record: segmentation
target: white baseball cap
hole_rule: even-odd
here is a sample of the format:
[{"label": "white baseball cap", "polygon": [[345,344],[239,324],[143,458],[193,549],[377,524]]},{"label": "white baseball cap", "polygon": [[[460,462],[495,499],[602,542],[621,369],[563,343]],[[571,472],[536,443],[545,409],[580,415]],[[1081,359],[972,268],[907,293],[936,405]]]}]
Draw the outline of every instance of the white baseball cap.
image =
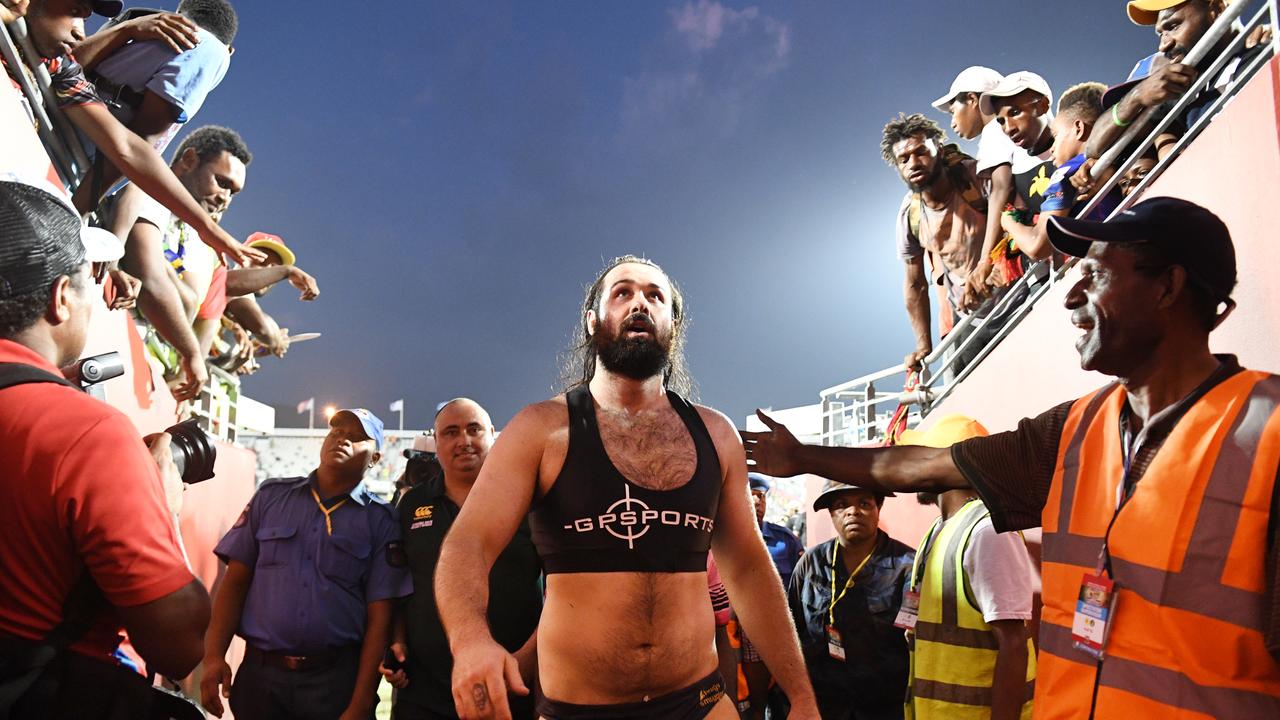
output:
[{"label": "white baseball cap", "polygon": [[959,94],[971,92],[981,95],[995,88],[1004,77],[998,72],[985,66],[970,66],[960,72],[952,82],[949,92],[932,103],[933,107],[939,111],[945,113],[949,112],[949,105]]},{"label": "white baseball cap", "polygon": [[982,94],[979,102],[981,111],[985,114],[995,114],[992,99],[998,97],[1012,97],[1026,90],[1032,90],[1047,98],[1051,107],[1053,102],[1053,95],[1046,81],[1038,74],[1028,71],[1019,71],[1004,77],[996,87]]}]

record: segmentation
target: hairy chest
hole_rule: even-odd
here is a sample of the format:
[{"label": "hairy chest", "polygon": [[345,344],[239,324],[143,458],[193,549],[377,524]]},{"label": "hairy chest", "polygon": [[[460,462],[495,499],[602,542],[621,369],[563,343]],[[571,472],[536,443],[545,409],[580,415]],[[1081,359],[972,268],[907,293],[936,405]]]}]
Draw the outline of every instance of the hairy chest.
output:
[{"label": "hairy chest", "polygon": [[659,411],[632,413],[602,409],[597,411],[597,421],[603,446],[610,461],[627,480],[642,487],[655,490],[669,490],[685,484],[691,479],[697,464],[697,453],[692,437],[677,413],[670,409]]}]

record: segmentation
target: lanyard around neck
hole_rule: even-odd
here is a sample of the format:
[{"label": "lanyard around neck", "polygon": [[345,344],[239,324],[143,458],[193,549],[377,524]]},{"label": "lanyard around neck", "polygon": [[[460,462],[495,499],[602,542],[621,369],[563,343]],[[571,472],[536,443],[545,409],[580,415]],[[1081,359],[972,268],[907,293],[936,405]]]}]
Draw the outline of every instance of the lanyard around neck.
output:
[{"label": "lanyard around neck", "polygon": [[327,507],[322,501],[314,487],[310,487],[310,492],[317,506],[324,515],[327,532],[331,537],[333,530],[331,519],[331,514],[347,502],[351,498],[345,497],[331,507]]},{"label": "lanyard around neck", "polygon": [[838,597],[836,593],[837,558],[840,545],[838,541],[833,544],[832,559],[831,594],[832,599],[829,608],[829,624],[834,625],[834,610],[836,605],[854,584],[854,578],[865,566],[874,553],[874,549],[866,555],[861,562],[848,577]]}]

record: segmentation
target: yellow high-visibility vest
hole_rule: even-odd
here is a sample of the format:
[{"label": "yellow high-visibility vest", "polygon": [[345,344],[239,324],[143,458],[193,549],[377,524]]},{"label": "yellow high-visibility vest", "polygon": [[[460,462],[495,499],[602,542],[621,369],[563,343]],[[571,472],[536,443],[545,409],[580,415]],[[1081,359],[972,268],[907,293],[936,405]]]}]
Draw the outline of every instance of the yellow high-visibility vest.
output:
[{"label": "yellow high-visibility vest", "polygon": [[[944,524],[939,517],[922,541],[913,564],[911,587],[920,594],[919,616],[914,632],[909,634],[911,653],[911,671],[906,708],[906,720],[977,720],[991,717],[992,685],[998,649],[995,635],[976,606],[963,565],[964,552],[978,523],[990,514],[980,499],[973,499],[967,503]],[[1025,696],[1021,717],[1025,720],[1031,718],[1037,656],[1029,636]]]}]

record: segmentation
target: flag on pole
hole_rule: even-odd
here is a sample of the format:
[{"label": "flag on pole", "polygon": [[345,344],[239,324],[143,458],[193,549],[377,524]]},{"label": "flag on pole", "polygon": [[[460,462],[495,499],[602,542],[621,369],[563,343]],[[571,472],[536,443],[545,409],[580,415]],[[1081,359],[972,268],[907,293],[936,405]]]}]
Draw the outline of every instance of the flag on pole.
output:
[{"label": "flag on pole", "polygon": [[403,412],[403,398],[390,404],[389,409],[390,412]]},{"label": "flag on pole", "polygon": [[306,413],[314,410],[314,398],[309,398],[309,399],[298,404],[297,409],[297,413],[300,414]]}]

